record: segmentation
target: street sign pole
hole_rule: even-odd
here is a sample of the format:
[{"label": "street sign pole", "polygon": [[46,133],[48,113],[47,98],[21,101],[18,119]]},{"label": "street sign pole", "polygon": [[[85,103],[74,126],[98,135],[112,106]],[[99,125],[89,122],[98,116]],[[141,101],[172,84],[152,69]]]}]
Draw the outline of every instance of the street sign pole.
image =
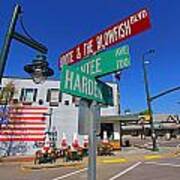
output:
[{"label": "street sign pole", "polygon": [[[92,102],[84,98],[80,98],[79,106],[78,111],[78,134],[81,135],[89,135],[90,129],[90,122],[89,118],[90,108],[90,102]],[[95,119],[94,120],[96,124],[96,134],[99,135],[100,133],[100,107],[101,106],[97,105],[94,113],[95,115],[94,114]]]},{"label": "street sign pole", "polygon": [[[87,129],[89,130],[89,150],[88,173],[88,180],[96,180],[96,122],[98,103],[101,103],[107,105],[113,105],[112,89],[108,86],[97,80],[96,78],[118,71],[127,67],[130,65],[129,50],[128,45],[122,48],[116,49],[114,55],[114,51],[93,56],[94,57],[89,57],[89,56],[118,43],[151,27],[149,15],[147,9],[143,9],[121,21],[113,25],[80,44],[76,46],[72,49],[66,52],[61,55],[59,64],[62,69],[61,84],[61,92],[63,92],[89,100],[89,105],[84,107],[87,112],[87,116],[89,116],[89,128],[79,129],[80,133],[82,129],[82,134],[86,133]],[[83,106],[79,111],[79,120],[82,120],[83,116],[85,116],[85,112],[83,112]],[[79,127],[82,127],[86,124],[80,125],[79,123]],[[81,63],[76,63],[84,59]],[[84,102],[81,100],[82,106]],[[68,64],[71,67],[67,67]]]},{"label": "street sign pole", "polygon": [[95,101],[91,101],[90,106],[89,116],[90,122],[89,140],[89,153],[88,170],[88,180],[96,180],[96,124],[95,120],[96,110],[97,103]]}]

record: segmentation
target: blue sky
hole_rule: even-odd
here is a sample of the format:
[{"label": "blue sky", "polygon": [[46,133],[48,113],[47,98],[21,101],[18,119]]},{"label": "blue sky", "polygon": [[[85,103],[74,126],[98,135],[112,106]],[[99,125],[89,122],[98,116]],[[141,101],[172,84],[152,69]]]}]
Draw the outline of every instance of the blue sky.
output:
[{"label": "blue sky", "polygon": [[[117,45],[129,44],[130,47],[132,66],[122,73],[120,84],[121,102],[122,111],[128,108],[133,112],[137,112],[146,108],[145,94],[143,77],[142,62],[142,54],[149,49],[155,49],[155,54],[147,57],[150,62],[148,66],[148,72],[150,91],[153,96],[164,90],[175,87],[180,86],[180,35],[180,12],[178,8],[180,7],[180,1],[176,0],[171,1],[167,0],[126,0],[122,1],[108,0],[75,0],[77,1],[69,0],[35,0],[28,1],[26,0],[0,0],[0,46],[1,48],[4,38],[13,9],[14,5],[19,2],[23,9],[23,20],[26,28],[32,37],[45,44],[48,48],[48,60],[51,66],[55,71],[54,79],[59,79],[60,73],[57,66],[57,61],[60,54],[89,38],[109,26],[132,14],[142,8],[146,7],[149,9],[152,27],[151,29],[126,40]],[[14,40],[12,41],[4,75],[13,76],[28,77],[23,68],[25,64],[30,63],[37,53],[36,51]],[[175,92],[160,98],[153,102],[153,111],[156,113],[180,113],[180,104],[176,103],[180,100],[180,91]],[[16,24],[16,31],[24,34],[19,22]],[[110,81],[112,76],[110,76],[103,79]]]}]

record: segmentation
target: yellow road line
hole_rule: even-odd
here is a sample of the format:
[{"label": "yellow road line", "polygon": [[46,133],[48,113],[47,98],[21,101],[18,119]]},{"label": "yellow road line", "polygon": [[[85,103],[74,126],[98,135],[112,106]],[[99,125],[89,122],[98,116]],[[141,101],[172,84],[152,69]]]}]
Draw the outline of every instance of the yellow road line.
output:
[{"label": "yellow road line", "polygon": [[127,162],[127,159],[123,158],[117,158],[119,159],[115,158],[117,159],[110,159],[102,160],[103,163],[123,163]]},{"label": "yellow road line", "polygon": [[147,155],[143,157],[147,160],[158,159],[162,158],[162,156],[160,155]]}]

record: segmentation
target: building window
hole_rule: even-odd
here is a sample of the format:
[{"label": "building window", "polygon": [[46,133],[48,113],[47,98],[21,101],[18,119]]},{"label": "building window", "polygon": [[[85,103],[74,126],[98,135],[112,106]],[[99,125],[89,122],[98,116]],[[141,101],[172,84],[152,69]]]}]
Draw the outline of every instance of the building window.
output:
[{"label": "building window", "polygon": [[102,140],[105,132],[107,133],[107,137],[109,140],[113,140],[114,138],[114,127],[113,123],[101,123],[101,129],[100,136]]},{"label": "building window", "polygon": [[75,103],[76,97],[74,96],[72,96],[72,103]]},{"label": "building window", "polygon": [[20,101],[24,102],[33,103],[31,102],[36,102],[37,94],[37,89],[27,88],[28,89],[23,88],[22,90],[21,88],[21,92]]},{"label": "building window", "polygon": [[79,105],[80,98],[75,96],[72,96],[72,102],[77,108]]},{"label": "building window", "polygon": [[13,99],[13,104],[18,104],[18,99]]},{"label": "building window", "polygon": [[62,93],[58,90],[60,89],[48,89],[47,94],[47,96],[46,101],[50,103],[50,106],[58,106],[59,104],[60,101],[61,103],[62,97]]},{"label": "building window", "polygon": [[41,99],[39,99],[39,105],[43,105],[44,103],[45,102]]},{"label": "building window", "polygon": [[69,105],[69,100],[65,100],[64,103],[65,105]]},{"label": "building window", "polygon": [[49,102],[50,100],[50,95],[51,89],[48,89],[46,98],[46,102]]},{"label": "building window", "polygon": [[59,102],[62,102],[62,94],[63,93],[59,92]]}]

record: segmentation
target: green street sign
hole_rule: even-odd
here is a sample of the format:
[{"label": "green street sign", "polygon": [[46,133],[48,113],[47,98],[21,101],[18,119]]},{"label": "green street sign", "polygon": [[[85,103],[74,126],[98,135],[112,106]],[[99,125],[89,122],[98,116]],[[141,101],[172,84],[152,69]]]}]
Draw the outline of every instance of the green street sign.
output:
[{"label": "green street sign", "polygon": [[109,74],[110,73],[115,72],[128,67],[129,65],[130,67],[130,60],[129,47],[130,46],[126,45],[125,46],[114,49],[108,51],[102,52],[96,55],[90,57],[78,62],[78,63],[69,66],[73,69],[77,69],[75,70],[80,71],[90,75],[90,76],[97,77],[98,77]]},{"label": "green street sign", "polygon": [[94,100],[100,103],[106,104],[109,105],[113,105],[112,88],[106,84],[80,71],[75,70],[75,69],[70,67],[66,65],[64,65],[62,69],[61,80],[61,86],[60,88],[62,92],[76,96],[83,97],[90,100]]}]

